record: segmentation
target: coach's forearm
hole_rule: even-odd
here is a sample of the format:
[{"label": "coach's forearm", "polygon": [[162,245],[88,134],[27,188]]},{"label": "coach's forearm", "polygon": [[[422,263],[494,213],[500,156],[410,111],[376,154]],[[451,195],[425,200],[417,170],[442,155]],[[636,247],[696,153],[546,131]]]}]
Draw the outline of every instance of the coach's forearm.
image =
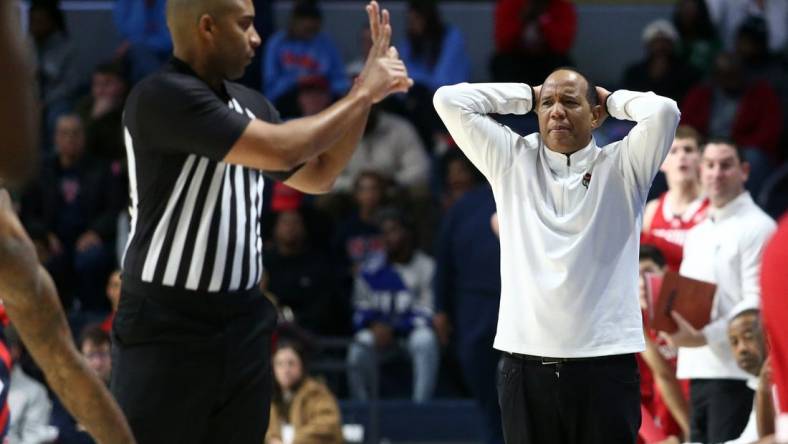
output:
[{"label": "coach's forearm", "polygon": [[66,408],[99,444],[131,444],[135,442],[129,427],[119,408],[101,381],[93,374],[77,351],[73,342],[52,281],[47,272],[39,266],[37,280],[28,280],[28,285],[17,287],[21,291],[3,295],[5,306],[23,342],[44,373],[50,386],[61,400]]},{"label": "coach's forearm", "polygon": [[34,168],[37,150],[37,131],[33,74],[21,40],[21,31],[18,25],[18,17],[15,11],[17,2],[4,0],[0,4],[0,60],[3,60],[3,66],[0,71],[0,128],[2,128],[3,140],[0,149],[0,177],[5,181],[18,185],[31,175]]}]

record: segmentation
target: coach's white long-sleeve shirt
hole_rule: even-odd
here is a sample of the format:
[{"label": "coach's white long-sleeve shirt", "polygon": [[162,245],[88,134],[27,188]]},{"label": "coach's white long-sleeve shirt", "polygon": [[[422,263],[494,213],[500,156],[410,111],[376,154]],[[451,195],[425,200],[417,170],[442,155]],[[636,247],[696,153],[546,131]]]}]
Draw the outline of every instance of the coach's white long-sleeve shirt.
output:
[{"label": "coach's white long-sleeve shirt", "polygon": [[755,204],[748,192],[744,192],[721,208],[709,207],[708,218],[688,231],[684,248],[684,257],[679,273],[688,277],[717,284],[711,315],[711,321],[703,330],[708,344],[702,347],[690,348],[679,348],[677,374],[679,378],[708,379],[749,379],[749,375],[737,366],[729,343],[727,331],[730,315],[749,307],[760,307],[760,266],[762,253],[766,244],[776,229],[776,222]]},{"label": "coach's white long-sleeve shirt", "polygon": [[637,126],[621,141],[600,148],[592,141],[584,148],[568,156],[547,149],[538,133],[523,137],[492,119],[487,114],[525,114],[532,109],[532,89],[524,84],[460,84],[439,88],[434,97],[435,107],[459,147],[491,183],[497,205],[501,243],[501,267],[502,289],[498,326],[494,347],[503,351],[551,357],[586,357],[638,352],[644,349],[641,315],[637,294],[639,239],[644,204],[651,183],[670,147],[680,114],[674,101],[649,93],[617,91],[608,99],[608,109],[612,117],[637,121]]}]

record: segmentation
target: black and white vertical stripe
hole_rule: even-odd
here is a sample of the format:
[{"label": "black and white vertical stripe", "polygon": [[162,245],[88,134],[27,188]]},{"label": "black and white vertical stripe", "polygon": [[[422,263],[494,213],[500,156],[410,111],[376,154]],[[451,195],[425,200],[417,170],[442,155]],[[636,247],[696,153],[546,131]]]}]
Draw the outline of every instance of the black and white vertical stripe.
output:
[{"label": "black and white vertical stripe", "polygon": [[[248,289],[258,284],[262,274],[262,254],[261,221],[264,179],[261,172],[243,167],[214,161],[193,154],[188,156],[182,166],[148,245],[137,250],[140,257],[133,261],[124,260],[125,271],[139,277],[145,282],[190,290],[221,292]],[[139,203],[132,135],[125,131],[129,166],[131,202],[131,229],[127,249],[135,240]],[[245,110],[233,99],[228,105],[238,112],[254,117],[249,110]],[[136,271],[127,269],[134,266],[142,268]]]}]

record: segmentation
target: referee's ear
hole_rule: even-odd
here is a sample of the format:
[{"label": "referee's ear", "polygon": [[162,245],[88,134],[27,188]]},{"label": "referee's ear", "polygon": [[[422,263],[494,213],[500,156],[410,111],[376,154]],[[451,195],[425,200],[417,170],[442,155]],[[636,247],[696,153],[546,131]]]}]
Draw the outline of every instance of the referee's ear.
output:
[{"label": "referee's ear", "polygon": [[198,21],[198,27],[197,31],[199,36],[203,39],[209,40],[213,41],[213,35],[215,30],[216,24],[214,17],[207,13],[201,15]]}]

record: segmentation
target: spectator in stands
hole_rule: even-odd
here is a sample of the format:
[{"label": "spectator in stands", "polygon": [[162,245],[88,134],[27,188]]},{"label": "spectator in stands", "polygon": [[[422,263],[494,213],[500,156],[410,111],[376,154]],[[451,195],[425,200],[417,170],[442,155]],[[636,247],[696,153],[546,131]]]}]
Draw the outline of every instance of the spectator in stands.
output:
[{"label": "spectator in stands", "polygon": [[490,227],[490,219],[495,210],[495,203],[491,189],[486,183],[477,182],[475,186],[460,196],[447,211],[441,223],[435,247],[436,272],[434,283],[436,314],[433,319],[433,325],[441,343],[453,347],[459,360],[465,383],[478,403],[483,417],[483,439],[486,444],[503,443],[501,417],[495,383],[500,353],[491,347],[495,336],[498,315],[500,291],[500,247],[498,239]]},{"label": "spectator in stands", "polygon": [[660,95],[680,101],[692,85],[700,79],[700,74],[691,66],[682,60],[677,54],[678,33],[670,22],[662,18],[651,23],[643,30],[642,39],[646,50],[645,59],[630,66],[625,70],[622,83],[624,88],[639,91],[652,91]]},{"label": "spectator in stands", "polygon": [[408,4],[407,23],[407,37],[399,47],[401,58],[406,65],[410,76],[414,81],[414,87],[421,87],[427,90],[431,94],[440,86],[468,81],[470,76],[470,62],[465,45],[464,38],[459,29],[449,24],[445,23],[441,17],[436,0],[410,0]]},{"label": "spectator in stands", "polygon": [[23,351],[23,345],[19,336],[13,326],[9,326],[4,331],[9,347],[13,364],[8,393],[8,403],[10,414],[10,420],[7,440],[7,444],[43,444],[48,443],[54,438],[55,432],[48,424],[52,406],[46,389],[43,385],[26,374],[18,363]]},{"label": "spectator in stands", "polygon": [[674,10],[672,21],[680,37],[679,48],[679,56],[700,73],[708,73],[713,65],[713,61],[720,48],[720,44],[715,26],[711,20],[706,0],[679,0]]},{"label": "spectator in stands", "polygon": [[58,0],[33,0],[30,5],[28,26],[34,45],[38,86],[42,109],[43,146],[45,150],[50,148],[50,142],[57,118],[71,110],[81,80],[77,68],[74,48],[69,38],[63,13]]},{"label": "spectator in stands", "polygon": [[639,433],[639,443],[661,442],[671,437],[689,437],[689,406],[684,392],[688,391],[688,386],[681,384],[676,377],[677,349],[666,342],[664,338],[658,336],[658,332],[648,327],[649,307],[655,306],[657,295],[651,283],[654,279],[661,280],[667,266],[665,258],[658,248],[651,245],[641,245],[639,254],[640,292],[641,307],[644,312],[644,318],[646,350],[637,356],[640,373],[641,409],[643,419]]},{"label": "spectator in stands", "polygon": [[120,298],[121,284],[121,269],[117,269],[111,273],[107,281],[106,290],[106,295],[111,307],[111,311],[100,325],[102,330],[109,334],[111,330],[115,314],[117,310]]},{"label": "spectator in stands", "polygon": [[297,100],[301,116],[308,116],[316,114],[332,105],[333,99],[329,82],[324,76],[317,76],[309,76],[299,79],[298,86]]},{"label": "spectator in stands", "polygon": [[314,249],[309,240],[304,213],[292,210],[281,212],[277,216],[273,231],[273,243],[264,253],[267,278],[267,290],[274,294],[282,306],[289,307],[293,312],[296,324],[314,334],[331,335],[341,334],[349,331],[349,302],[340,300],[338,293],[338,284],[332,264],[325,254]]},{"label": "spectator in stands", "polygon": [[756,195],[764,178],[768,176],[771,166],[774,161],[781,130],[782,110],[777,96],[774,90],[766,81],[757,79],[749,80],[745,75],[740,59],[733,54],[723,53],[716,57],[714,74],[710,83],[699,85],[690,90],[682,105],[682,123],[693,127],[706,137],[715,138],[729,138],[742,148],[744,159],[751,165],[752,173],[748,189]]},{"label": "spectator in stands", "polygon": [[437,338],[430,325],[434,306],[432,283],[435,265],[432,258],[415,248],[414,226],[398,209],[387,209],[379,215],[379,225],[383,236],[386,252],[367,261],[355,282],[353,294],[353,322],[356,333],[348,352],[348,378],[351,394],[356,399],[365,400],[369,399],[372,381],[377,381],[378,363],[386,360],[387,356],[398,352],[398,345],[401,340],[412,360],[413,370],[413,401],[424,402],[430,399],[434,390],[439,362],[439,350]]},{"label": "spectator in stands", "polygon": [[[110,350],[111,342],[109,334],[98,324],[85,326],[80,336],[79,349],[89,368],[108,386],[112,367],[112,362]],[[93,440],[84,429],[65,409],[61,402],[55,397],[50,424],[58,429],[58,437],[54,444],[94,444]]]},{"label": "spectator in stands", "polygon": [[342,433],[340,412],[335,397],[323,383],[309,376],[307,362],[302,345],[291,338],[279,337],[273,357],[273,371],[275,381],[271,405],[269,425],[265,440],[265,444],[288,444],[311,443],[340,444],[344,442]]},{"label": "spectator in stands", "polygon": [[486,180],[480,173],[459,149],[451,149],[444,154],[442,161],[443,190],[441,202],[444,210],[449,208],[467,192]]},{"label": "spectator in stands", "polygon": [[329,81],[331,93],[335,96],[342,96],[349,87],[349,82],[338,50],[329,36],[321,31],[322,15],[316,0],[297,0],[294,5],[287,29],[279,31],[270,37],[266,45],[263,66],[263,86],[265,96],[273,102],[284,117],[294,117],[297,112],[296,98],[298,82],[302,77],[318,75],[326,77]]},{"label": "spectator in stands", "polygon": [[122,65],[118,63],[104,63],[97,66],[92,75],[90,94],[84,97],[77,103],[76,112],[81,118],[85,126],[86,152],[91,157],[108,161],[112,161],[125,158],[122,116],[123,112],[123,106],[128,88],[127,82],[124,76]]},{"label": "spectator in stands", "polygon": [[728,327],[728,336],[731,349],[738,366],[750,375],[746,385],[755,392],[754,400],[748,422],[743,432],[737,439],[728,442],[725,444],[741,444],[760,443],[759,439],[774,435],[774,402],[772,396],[772,387],[765,339],[761,321],[760,310],[755,307],[743,307],[731,315]]},{"label": "spectator in stands", "polygon": [[372,43],[370,29],[368,23],[364,22],[359,31],[357,43],[357,57],[346,64],[345,70],[349,79],[354,79],[362,71],[368,54],[372,46]]},{"label": "spectator in stands", "polygon": [[[780,144],[784,150],[788,149],[788,99],[788,69],[787,60],[782,60],[777,56],[770,52],[768,45],[768,32],[763,18],[751,17],[741,25],[737,34],[735,50],[736,55],[741,59],[749,76],[752,78],[765,80],[774,88],[779,98],[782,110],[782,135]],[[785,158],[788,151],[783,151],[781,158]]]},{"label": "spectator in stands", "polygon": [[[318,75],[304,76],[298,80],[296,94],[297,116],[308,116],[316,114],[330,106],[333,102],[333,98],[328,81],[325,77]],[[301,207],[304,201],[305,194],[281,182],[268,179],[265,186],[271,188],[270,210],[274,212],[291,211],[296,210]]]},{"label": "spectator in stands", "polygon": [[705,218],[709,202],[702,193],[700,178],[700,168],[701,158],[700,147],[702,142],[700,134],[691,127],[682,125],[677,128],[675,137],[670,150],[660,169],[665,175],[669,189],[659,197],[647,203],[644,211],[641,244],[651,244],[658,247],[667,260],[668,269],[678,272],[681,262],[686,232]]},{"label": "spectator in stands", "polygon": [[122,39],[122,43],[117,51],[117,55],[124,58],[129,62],[131,73],[131,82],[135,83],[158,68],[171,56],[172,42],[167,28],[165,10],[166,0],[116,0],[114,7],[113,16],[116,27]]},{"label": "spectator in stands", "polygon": [[788,302],[785,297],[788,292],[788,275],[785,271],[785,265],[788,261],[788,216],[784,216],[780,221],[778,230],[767,246],[763,255],[762,271],[761,276],[763,317],[770,346],[770,363],[772,374],[772,378],[775,388],[776,405],[775,438],[778,443],[788,442],[788,309],[786,309]]},{"label": "spectator in stands", "polygon": [[463,35],[459,29],[445,22],[441,17],[437,0],[410,0],[408,4],[407,21],[407,36],[398,47],[402,59],[408,69],[408,73],[414,81],[413,87],[409,90],[405,103],[407,114],[414,122],[426,146],[431,147],[436,133],[443,131],[443,127],[431,104],[433,94],[440,86],[468,81],[470,77],[470,59],[466,49]]},{"label": "spectator in stands", "polygon": [[761,17],[766,21],[769,38],[769,47],[771,51],[778,52],[782,50],[788,41],[788,2],[781,0],[706,0],[713,21],[719,30],[724,46],[726,50],[733,50],[739,26],[751,17]]},{"label": "spectator in stands", "polygon": [[491,69],[493,80],[497,82],[505,81],[522,82],[531,85],[539,85],[555,68],[572,65],[568,55],[573,44],[577,29],[577,14],[574,4],[567,0],[497,0],[495,14],[495,54],[492,60]]},{"label": "spectator in stands", "polygon": [[336,254],[350,275],[355,278],[362,264],[373,256],[384,252],[383,240],[375,217],[384,203],[387,181],[380,173],[373,171],[363,171],[356,177],[353,188],[354,210],[348,217],[339,223],[336,238],[334,242]]},{"label": "spectator in stands", "polygon": [[679,315],[672,312],[679,329],[674,333],[666,336],[671,344],[679,348],[678,378],[690,378],[691,414],[691,442],[722,442],[738,437],[744,429],[752,404],[752,393],[744,383],[748,377],[736,364],[728,342],[727,333],[728,316],[740,306],[757,306],[760,295],[759,271],[761,255],[766,242],[775,230],[775,222],[755,204],[744,186],[750,168],[734,142],[713,139],[703,146],[701,168],[701,182],[710,200],[708,218],[687,232],[680,273],[688,277],[717,284],[710,324],[698,331]]},{"label": "spectator in stands", "polygon": [[430,164],[427,152],[413,125],[407,120],[397,115],[384,111],[378,106],[373,106],[367,121],[366,127],[358,148],[354,152],[349,162],[335,182],[334,190],[349,192],[357,176],[363,171],[372,170],[384,175],[398,185],[416,192],[423,191],[427,186]]},{"label": "spectator in stands", "polygon": [[[78,297],[84,311],[106,311],[108,305],[103,294],[104,281],[112,268],[112,242],[114,238],[117,215],[126,199],[113,194],[118,189],[111,185],[113,177],[107,168],[85,156],[84,149],[85,142],[83,124],[77,115],[63,115],[58,120],[55,134],[56,156],[45,160],[41,168],[39,179],[30,185],[23,195],[21,209],[22,220],[27,224],[36,223],[44,227],[48,234],[50,251],[61,264],[60,268],[68,270],[68,281],[57,282],[60,291]],[[67,295],[63,297],[67,301],[71,298]]]}]

